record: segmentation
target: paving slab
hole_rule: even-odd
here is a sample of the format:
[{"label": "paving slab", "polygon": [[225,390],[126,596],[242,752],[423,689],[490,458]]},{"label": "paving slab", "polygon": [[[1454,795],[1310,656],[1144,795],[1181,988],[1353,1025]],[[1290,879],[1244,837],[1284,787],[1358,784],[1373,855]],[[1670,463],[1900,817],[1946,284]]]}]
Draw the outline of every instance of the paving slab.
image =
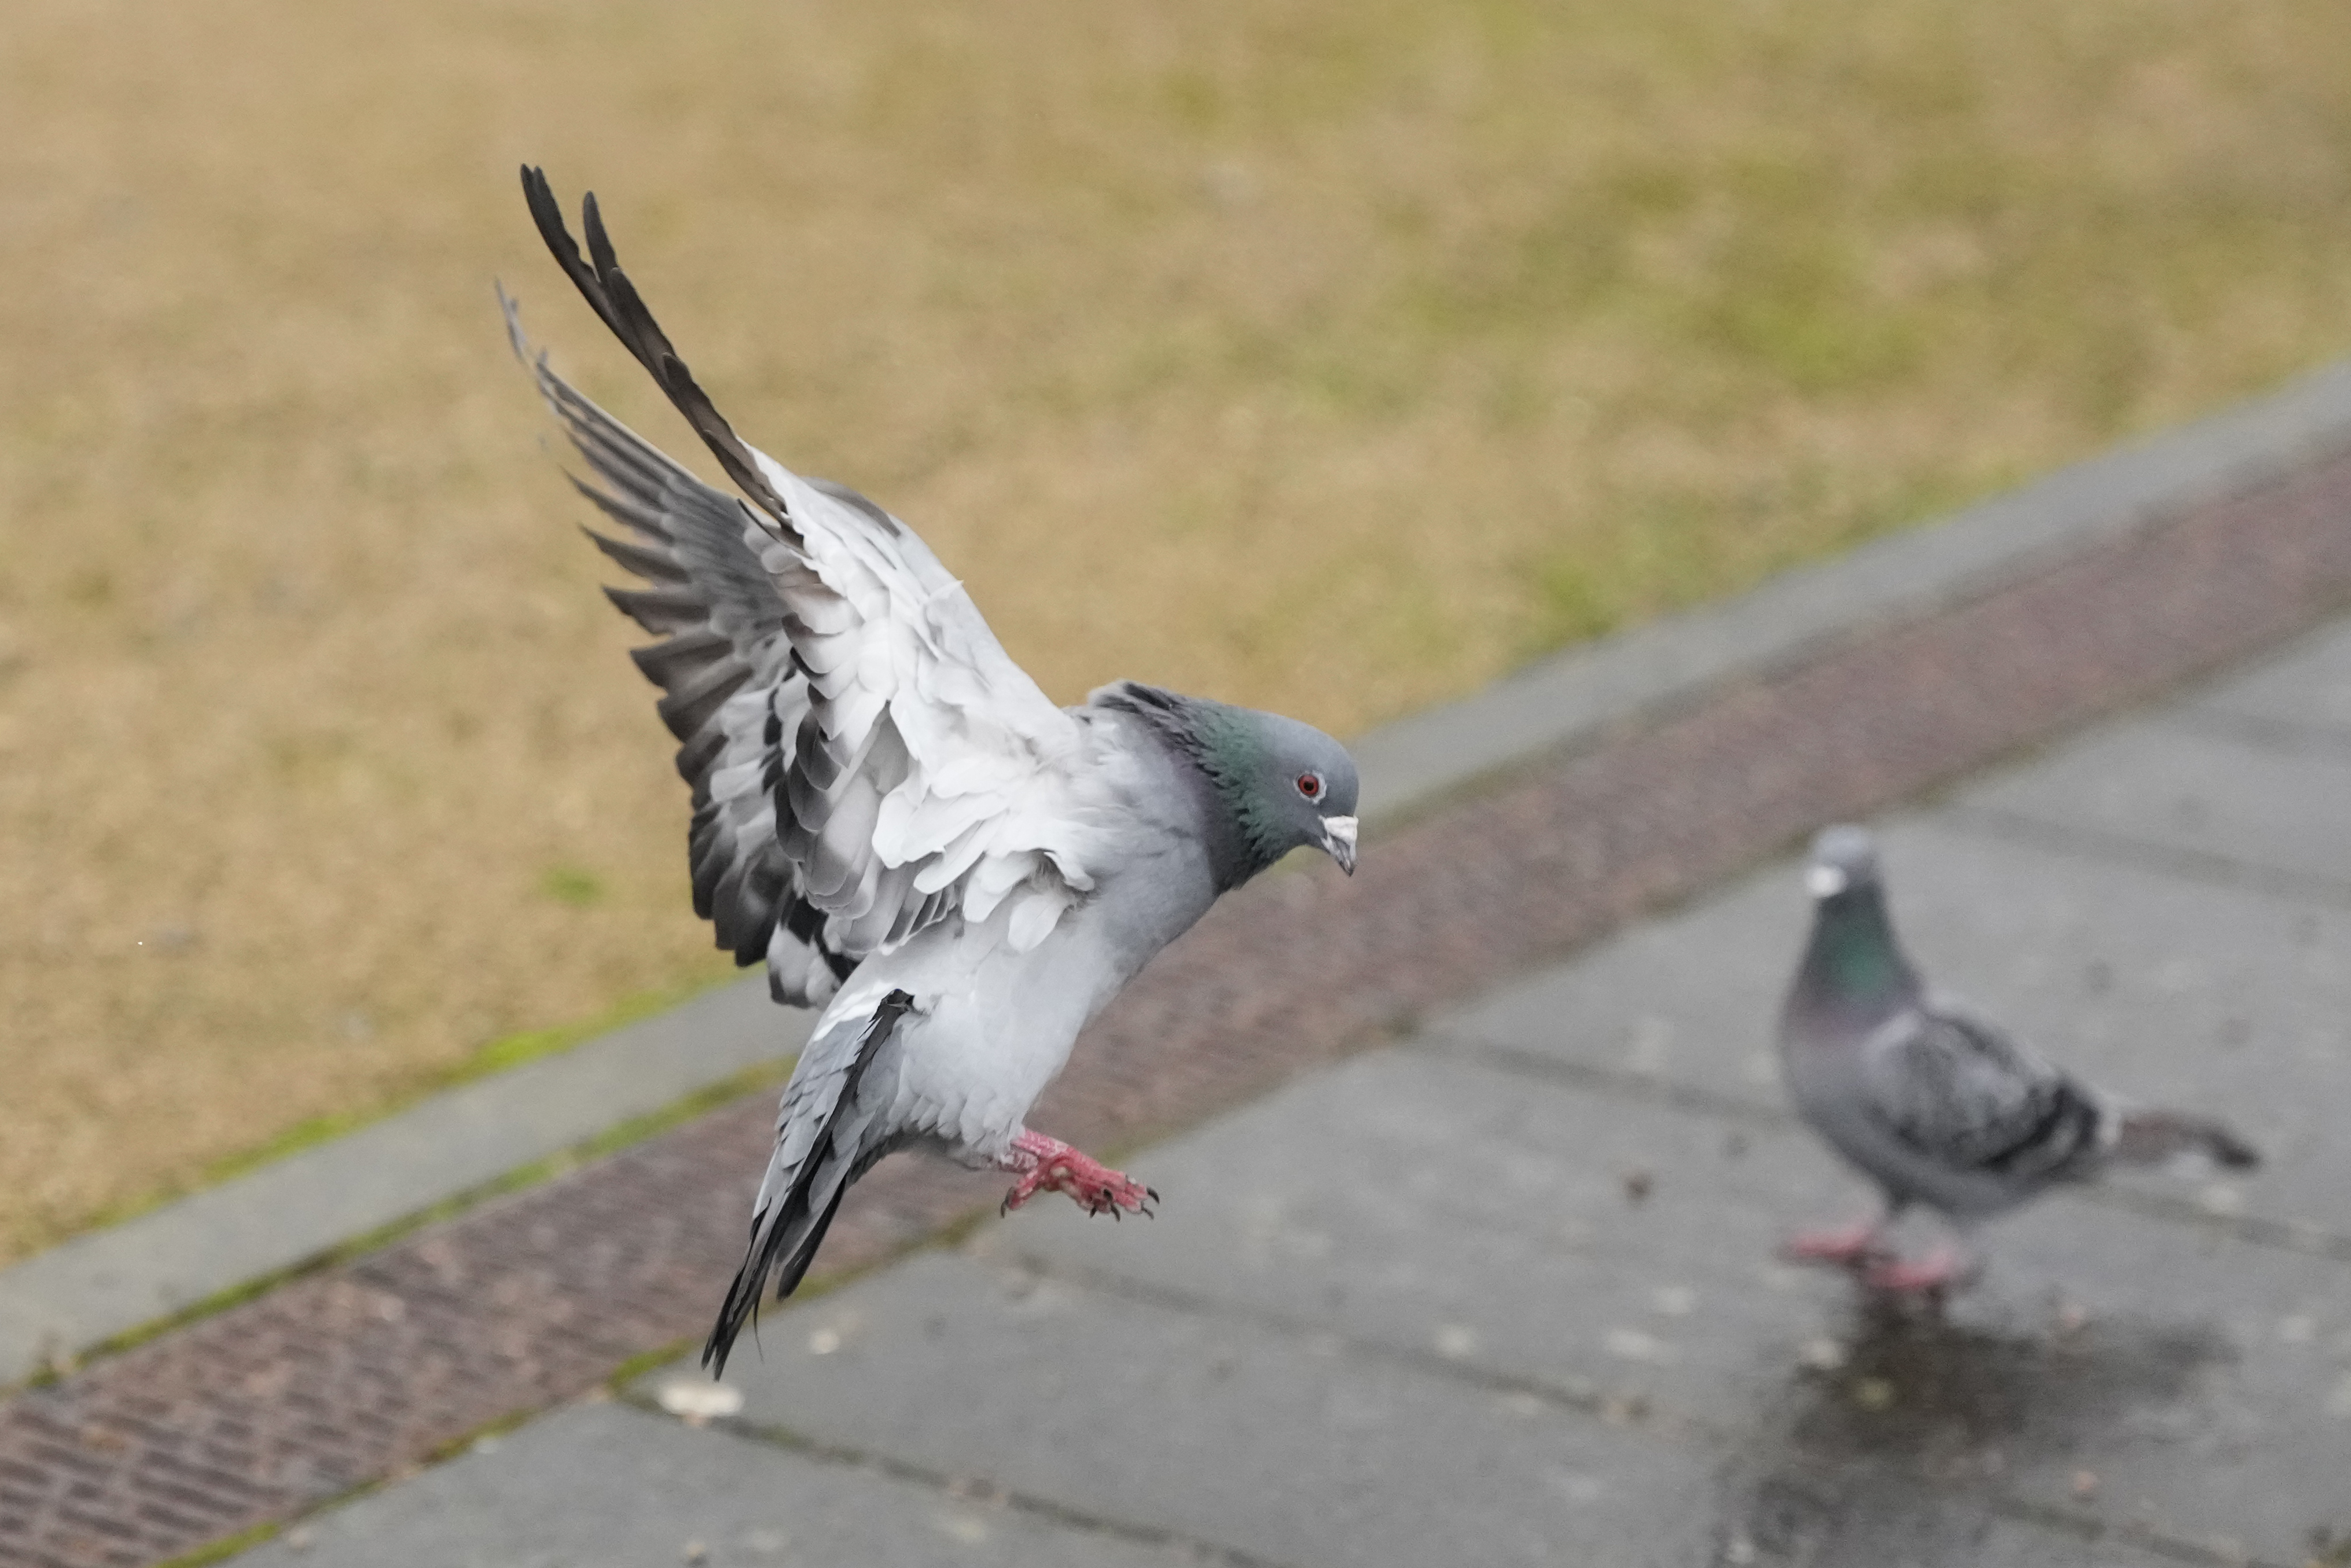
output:
[{"label": "paving slab", "polygon": [[2194,701],[2197,707],[2220,709],[2287,727],[2351,736],[2351,629],[2336,623],[2247,673],[2220,685]]},{"label": "paving slab", "polygon": [[738,1358],[746,1422],[977,1480],[1092,1514],[1107,1514],[1269,1562],[1293,1564],[1692,1564],[1712,1553],[1712,1458],[1546,1402],[1388,1360],[1354,1355],[1333,1335],[1294,1333],[1235,1315],[1206,1315],[937,1253],[769,1321],[765,1358]]},{"label": "paving slab", "polygon": [[2082,835],[2122,853],[2136,844],[2196,857],[2219,870],[2236,867],[2255,877],[2266,873],[2324,898],[2351,903],[2351,747],[2275,747],[2214,730],[2185,716],[2141,720],[2112,727],[2068,746],[2048,762],[1967,790],[1956,799],[1961,809]]},{"label": "paving slab", "polygon": [[[1931,977],[2084,1078],[2146,1103],[2177,1103],[2228,1117],[2265,1150],[2270,1165],[2250,1179],[2151,1175],[2130,1184],[2339,1238],[2351,1237],[2351,1151],[2335,1113],[2351,1065],[2351,909],[2256,889],[2194,882],[2102,855],[2067,854],[1913,815],[1887,824],[1879,834],[1895,917],[1909,950]],[[1797,862],[1787,860],[1667,917],[1623,932],[1576,962],[1541,972],[1435,1021],[1436,1032],[1557,1062],[1776,1109],[1784,1106],[1771,1040],[1775,1016],[1809,920]]]},{"label": "paving slab", "polygon": [[[1806,1217],[1833,1218],[1851,1189],[1823,1150],[1800,1131],[1546,1082],[1402,1049],[1319,1076],[1134,1163],[1167,1198],[1155,1225],[1112,1227],[1058,1211],[989,1234],[994,1248],[1041,1260],[1049,1279],[1183,1305],[1207,1325],[1241,1319],[1380,1347],[1405,1364],[1545,1392],[1771,1479],[1819,1469],[1841,1476],[1849,1511],[1946,1531],[1936,1562],[1967,1561],[1953,1544],[2007,1509],[2059,1513],[2112,1532],[2141,1531],[2170,1543],[2292,1562],[2316,1531],[2351,1531],[2351,1268],[2211,1230],[2054,1199],[1990,1229],[1988,1278],[1940,1320],[1865,1310],[1842,1274],[1779,1264],[1776,1240]],[[867,1303],[812,1304],[794,1331],[895,1343],[894,1323],[866,1322]],[[1724,1529],[1748,1529],[1761,1486],[1717,1502]]]},{"label": "paving slab", "polygon": [[1198,1561],[1196,1553],[946,1494],[938,1489],[609,1403],[567,1408],[402,1484],[325,1512],[237,1560],[255,1568],[611,1568],[700,1564],[707,1568],[846,1568],[868,1563],[904,1568],[1167,1568]]}]

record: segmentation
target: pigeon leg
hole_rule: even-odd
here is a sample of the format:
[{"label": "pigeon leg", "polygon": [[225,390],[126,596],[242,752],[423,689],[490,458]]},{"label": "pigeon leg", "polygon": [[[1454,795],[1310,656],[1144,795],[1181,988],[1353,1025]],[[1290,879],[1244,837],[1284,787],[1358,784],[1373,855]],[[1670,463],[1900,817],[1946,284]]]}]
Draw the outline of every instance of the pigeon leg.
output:
[{"label": "pigeon leg", "polygon": [[1864,1272],[1864,1283],[1871,1289],[1903,1295],[1936,1295],[1965,1283],[1972,1272],[1968,1257],[1956,1246],[1946,1245],[1914,1261],[1890,1258],[1873,1264]]},{"label": "pigeon leg", "polygon": [[1149,1204],[1158,1201],[1157,1192],[1096,1161],[1069,1145],[1025,1129],[1015,1136],[1003,1166],[1020,1176],[1003,1201],[1000,1213],[1019,1207],[1041,1190],[1064,1192],[1092,1214],[1111,1213],[1114,1218],[1126,1210],[1150,1216]]},{"label": "pigeon leg", "polygon": [[1886,1221],[1881,1216],[1844,1227],[1798,1232],[1786,1243],[1785,1254],[1792,1260],[1850,1267],[1864,1264],[1882,1253],[1881,1240]]}]

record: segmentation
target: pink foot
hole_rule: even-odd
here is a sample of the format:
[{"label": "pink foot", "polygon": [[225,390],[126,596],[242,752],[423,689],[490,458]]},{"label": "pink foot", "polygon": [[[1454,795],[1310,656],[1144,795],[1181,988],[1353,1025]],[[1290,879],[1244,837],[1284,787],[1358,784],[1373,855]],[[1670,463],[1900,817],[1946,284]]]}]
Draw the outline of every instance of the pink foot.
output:
[{"label": "pink foot", "polygon": [[1899,1294],[1920,1295],[1939,1294],[1966,1281],[1969,1271],[1965,1259],[1955,1248],[1939,1247],[1925,1258],[1912,1262],[1891,1258],[1871,1265],[1864,1273],[1864,1283],[1872,1289]]},{"label": "pink foot", "polygon": [[1842,1228],[1799,1232],[1786,1242],[1784,1251],[1790,1259],[1848,1267],[1863,1264],[1880,1253],[1883,1221],[1870,1220]]},{"label": "pink foot", "polygon": [[1005,1166],[1021,1176],[1005,1197],[999,1212],[1008,1213],[1041,1191],[1065,1192],[1091,1214],[1110,1213],[1115,1219],[1128,1210],[1150,1217],[1149,1204],[1158,1201],[1157,1192],[1102,1165],[1067,1144],[1024,1129],[1014,1139]]}]

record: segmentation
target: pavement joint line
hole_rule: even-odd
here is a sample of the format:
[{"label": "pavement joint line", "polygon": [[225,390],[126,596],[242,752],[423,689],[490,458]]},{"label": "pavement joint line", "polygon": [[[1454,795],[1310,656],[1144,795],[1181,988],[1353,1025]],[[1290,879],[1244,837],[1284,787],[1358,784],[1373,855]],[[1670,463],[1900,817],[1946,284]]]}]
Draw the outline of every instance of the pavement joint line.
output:
[{"label": "pavement joint line", "polygon": [[1451,1061],[1470,1061],[1505,1074],[1576,1090],[1596,1091],[1614,1097],[1777,1130],[1793,1130],[1801,1124],[1787,1110],[1742,1096],[1723,1093],[1681,1080],[1553,1057],[1449,1027],[1426,1031],[1406,1043],[1406,1049]]},{"label": "pavement joint line", "polygon": [[2123,1519],[2110,1521],[2073,1510],[1997,1492],[1987,1500],[1990,1511],[2015,1522],[2069,1534],[2090,1543],[2107,1537],[2195,1568],[2310,1568],[2309,1563],[2293,1564],[2252,1556],[2241,1552],[2221,1550],[2204,1541],[2170,1534],[2136,1519]]},{"label": "pavement joint line", "polygon": [[[1509,1373],[1468,1359],[1354,1336],[1273,1309],[1210,1298],[1165,1285],[1009,1248],[1003,1258],[977,1260],[1100,1294],[1200,1319],[1228,1319],[1267,1329],[1290,1339],[1331,1344],[1353,1360],[1406,1370],[1488,1394],[1531,1398],[1579,1418],[1652,1432],[1661,1438],[1732,1458],[1753,1435],[1667,1406],[1647,1393],[1614,1394]],[[2191,1538],[2171,1535],[2139,1522],[2036,1501],[1995,1486],[1973,1492],[1956,1476],[1885,1466],[1904,1483],[1941,1497],[1971,1500],[2010,1521],[2091,1542],[2111,1535],[2198,1568],[2298,1568],[2222,1552]],[[1881,1464],[1799,1448],[1797,1458],[1841,1466]]]},{"label": "pavement joint line", "polygon": [[[2095,455],[1945,517],[1780,573],[1747,591],[1552,654],[1468,695],[1377,727],[1354,741],[1365,781],[1363,814],[1373,835],[1600,745],[1635,727],[1669,722],[1746,682],[1772,679],[1855,640],[1957,608],[2095,552],[2262,491],[2351,449],[2351,361],[2342,361],[2192,423]],[[679,1020],[726,1015],[738,1038],[757,979],[738,982],[584,1044],[417,1103],[389,1117],[112,1227],[87,1232],[0,1271],[0,1389],[95,1346],[181,1317],[188,1303],[225,1299],[407,1215],[423,1214],[581,1139],[583,1128],[501,1168],[465,1170],[412,1146],[396,1175],[369,1167],[383,1149],[462,1141],[466,1113],[528,1082],[610,1102],[606,1125],[649,1110],[612,1070],[632,1040],[643,1061],[676,1074],[688,1058],[718,1046],[740,1068],[746,1047],[698,1038]],[[287,1211],[322,1194],[371,1184],[379,1189],[338,1235],[296,1235]],[[757,1025],[766,1060],[788,1056],[806,1018],[769,1008]],[[340,1160],[364,1180],[319,1180],[317,1173]]]},{"label": "pavement joint line", "polygon": [[[1058,1501],[976,1478],[959,1477],[873,1450],[824,1442],[777,1423],[729,1416],[706,1419],[702,1427],[737,1440],[780,1448],[821,1464],[861,1470],[923,1487],[950,1500],[980,1507],[999,1507],[1074,1530],[1147,1547],[1176,1548],[1221,1568],[1298,1568],[1291,1564],[1179,1531],[1077,1509]],[[654,1420],[677,1421],[653,1399],[632,1392],[616,1396],[615,1401]]]},{"label": "pavement joint line", "polygon": [[2120,1186],[2094,1185],[2069,1190],[2067,1195],[2076,1199],[2225,1237],[2235,1241],[2351,1265],[2351,1239],[2302,1222],[2275,1220],[2255,1216],[2214,1214],[2189,1200]]},{"label": "pavement joint line", "polygon": [[2283,758],[2297,759],[2314,758],[2351,760],[2351,730],[2323,724],[2309,724],[2262,715],[2242,713],[2217,705],[2192,703],[2173,710],[2165,720],[2169,727],[2197,735],[2231,742]]},{"label": "pavement joint line", "polygon": [[1941,807],[1934,818],[1938,825],[2016,845],[2210,886],[2264,896],[2283,903],[2351,908],[2351,881],[2252,864],[2218,853],[2076,823],[2058,823],[2006,808],[1957,803]]},{"label": "pavement joint line", "polygon": [[[1603,1065],[1562,1060],[1455,1030],[1434,1030],[1405,1043],[1404,1049],[1453,1061],[1468,1061],[1501,1073],[1571,1089],[1779,1132],[1803,1134],[1801,1119],[1784,1109],[1682,1082]],[[2123,1186],[2092,1183],[2062,1189],[2064,1197],[2248,1245],[2267,1248],[2351,1265],[2351,1239],[2304,1223],[2243,1215],[2216,1214],[2190,1200]]]},{"label": "pavement joint line", "polygon": [[[2241,1552],[2221,1549],[2207,1542],[2171,1536],[2135,1521],[2126,1521],[2111,1528],[2111,1533],[2121,1542],[2198,1568],[2311,1568],[2311,1563],[2291,1563],[2253,1556]],[[2026,1504],[2022,1506],[2032,1513],[2056,1514],[2060,1511]]]},{"label": "pavement joint line", "polygon": [[1529,1397],[1583,1418],[1657,1431],[1692,1433],[1701,1441],[1719,1445],[1735,1442],[1737,1434],[1696,1416],[1660,1410],[1647,1396],[1607,1392],[1579,1378],[1574,1385],[1527,1376],[1419,1349],[1360,1338],[1273,1309],[1210,1298],[1163,1284],[1048,1259],[1025,1249],[1008,1249],[1008,1256],[987,1260],[1033,1277],[1073,1285],[1092,1292],[1192,1317],[1236,1320],[1308,1343],[1329,1343],[1353,1359],[1408,1370],[1489,1394]]}]

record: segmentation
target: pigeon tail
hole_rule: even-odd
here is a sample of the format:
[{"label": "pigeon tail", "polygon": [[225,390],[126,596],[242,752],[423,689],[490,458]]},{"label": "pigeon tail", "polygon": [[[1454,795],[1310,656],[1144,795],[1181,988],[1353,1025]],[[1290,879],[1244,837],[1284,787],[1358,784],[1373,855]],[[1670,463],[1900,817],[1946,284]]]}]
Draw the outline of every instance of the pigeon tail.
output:
[{"label": "pigeon tail", "polygon": [[[755,1215],[747,1253],[729,1288],[700,1361],[721,1377],[733,1344],[747,1323],[754,1324],[768,1277],[774,1275],[778,1301],[790,1294],[805,1276],[849,1186],[888,1150],[888,1143],[866,1147],[863,1121],[856,1117],[858,1085],[865,1070],[914,1001],[904,989],[888,992],[862,1025],[846,1019],[832,1031],[857,1030],[853,1057],[835,1079],[831,1103],[821,1108],[822,1124],[805,1142],[794,1137],[794,1098],[789,1090],[777,1158],[780,1166],[794,1143],[804,1151],[778,1192],[772,1190],[781,1171],[771,1166],[768,1192]],[[803,1053],[803,1064],[829,1056],[828,1041],[820,1039]]]},{"label": "pigeon tail", "polygon": [[2200,1152],[2226,1169],[2251,1169],[2262,1163],[2259,1151],[2218,1120],[2190,1113],[2159,1111],[2129,1111],[2123,1115],[2113,1150],[2116,1158],[2133,1164],[2157,1164],[2180,1153]]}]

